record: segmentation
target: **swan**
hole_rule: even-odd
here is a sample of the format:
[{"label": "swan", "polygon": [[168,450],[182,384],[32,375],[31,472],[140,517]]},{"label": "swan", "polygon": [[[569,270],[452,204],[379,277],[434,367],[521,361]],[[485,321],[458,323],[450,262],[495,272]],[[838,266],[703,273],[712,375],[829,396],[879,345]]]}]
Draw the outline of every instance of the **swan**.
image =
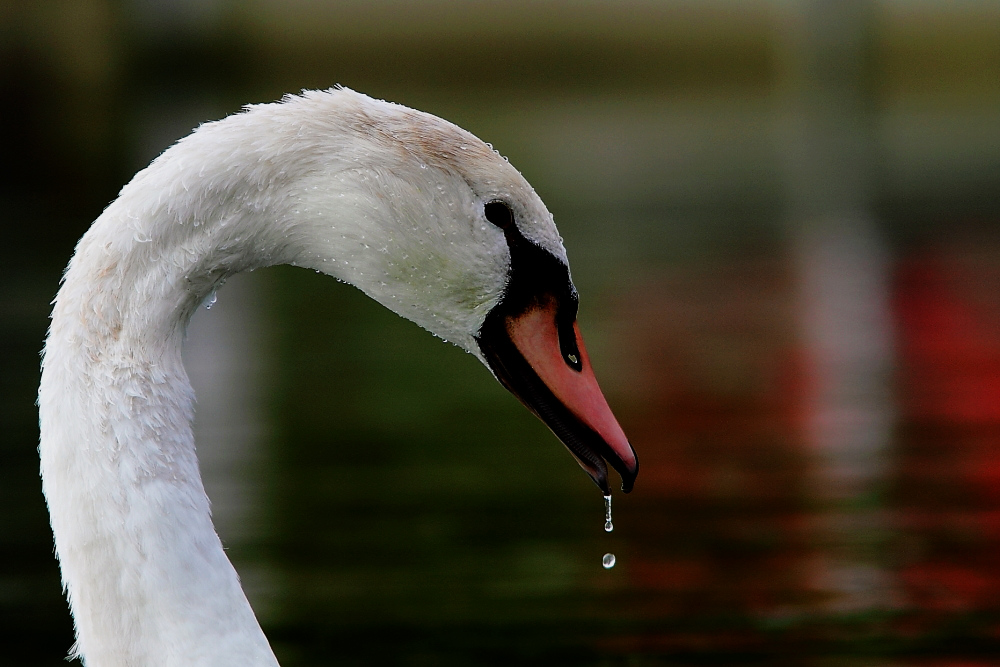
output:
[{"label": "swan", "polygon": [[212,525],[209,503],[199,473],[192,430],[194,396],[180,358],[184,333],[192,312],[232,274],[281,263],[310,268],[356,286],[389,309],[472,354],[553,431],[605,494],[610,494],[608,463],[620,473],[623,491],[630,491],[638,470],[637,457],[599,389],[576,323],[578,296],[570,277],[565,249],[548,210],[519,172],[477,137],[437,117],[342,88],[286,96],[281,102],[246,106],[242,112],[198,127],[133,177],[79,241],[56,296],[44,350],[39,394],[41,475],[63,581],[77,634],[73,652],[89,667],[278,665]]}]

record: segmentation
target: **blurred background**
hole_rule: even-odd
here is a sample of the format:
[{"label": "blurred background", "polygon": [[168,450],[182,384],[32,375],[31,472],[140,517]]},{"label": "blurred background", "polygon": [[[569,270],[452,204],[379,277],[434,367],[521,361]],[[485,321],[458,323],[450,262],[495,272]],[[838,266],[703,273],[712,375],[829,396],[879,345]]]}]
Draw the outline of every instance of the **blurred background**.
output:
[{"label": "blurred background", "polygon": [[[61,665],[73,640],[37,475],[35,390],[49,304],[76,240],[134,172],[198,124],[306,88],[343,85],[445,117],[492,143],[520,169],[555,213],[582,297],[580,322],[604,390],[643,462],[635,492],[615,497],[615,532],[604,534],[602,496],[553,437],[473,359],[326,277],[283,267],[234,278],[195,318],[184,355],[198,393],[197,445],[219,531],[282,665],[561,665],[761,664],[984,665],[1000,653],[1000,3],[970,0],[648,0],[578,2],[221,0],[1,0],[0,5],[0,219],[5,240],[0,247],[0,665]],[[600,567],[604,552],[618,555],[615,569]]]}]

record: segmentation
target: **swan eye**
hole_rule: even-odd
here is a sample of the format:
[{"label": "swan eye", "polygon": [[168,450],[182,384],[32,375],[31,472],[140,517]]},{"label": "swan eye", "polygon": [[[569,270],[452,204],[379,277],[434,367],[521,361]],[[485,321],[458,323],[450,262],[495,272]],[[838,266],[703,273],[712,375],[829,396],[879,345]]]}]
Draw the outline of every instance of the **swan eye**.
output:
[{"label": "swan eye", "polygon": [[493,201],[488,203],[484,207],[485,217],[489,222],[502,229],[506,229],[512,226],[514,221],[512,212],[506,203],[499,201]]}]

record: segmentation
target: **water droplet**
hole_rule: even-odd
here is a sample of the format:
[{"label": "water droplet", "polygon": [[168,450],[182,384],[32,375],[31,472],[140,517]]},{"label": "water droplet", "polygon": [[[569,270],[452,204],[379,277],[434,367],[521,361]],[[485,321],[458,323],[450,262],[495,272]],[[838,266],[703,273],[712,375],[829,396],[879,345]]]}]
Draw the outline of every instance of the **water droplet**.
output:
[{"label": "water droplet", "polygon": [[419,167],[422,169],[426,169],[427,167],[427,165],[423,163],[420,163]]},{"label": "water droplet", "polygon": [[217,299],[217,292],[212,292],[205,304],[206,309],[211,309],[214,304],[216,303]]},{"label": "water droplet", "polygon": [[602,559],[602,564],[605,569],[609,569],[613,568],[616,562],[616,556],[612,553],[606,553]]},{"label": "water droplet", "polygon": [[612,509],[611,507],[612,497],[610,494],[604,496],[606,512],[606,521],[603,529],[607,532],[612,532],[614,528],[612,520]]}]

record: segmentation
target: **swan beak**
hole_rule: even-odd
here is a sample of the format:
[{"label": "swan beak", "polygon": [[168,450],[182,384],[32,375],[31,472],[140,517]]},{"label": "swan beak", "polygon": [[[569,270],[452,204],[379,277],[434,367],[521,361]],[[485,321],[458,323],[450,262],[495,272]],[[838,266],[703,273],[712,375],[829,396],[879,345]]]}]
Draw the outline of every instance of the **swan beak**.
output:
[{"label": "swan beak", "polygon": [[571,452],[579,463],[606,495],[610,493],[606,461],[621,474],[623,492],[630,492],[638,472],[638,462],[634,451],[608,404],[598,384],[576,322],[564,323],[562,333],[557,318],[558,309],[554,299],[534,305],[522,313],[503,317],[503,331],[494,331],[494,336],[480,338],[480,346],[498,379],[530,410],[544,422]]}]

